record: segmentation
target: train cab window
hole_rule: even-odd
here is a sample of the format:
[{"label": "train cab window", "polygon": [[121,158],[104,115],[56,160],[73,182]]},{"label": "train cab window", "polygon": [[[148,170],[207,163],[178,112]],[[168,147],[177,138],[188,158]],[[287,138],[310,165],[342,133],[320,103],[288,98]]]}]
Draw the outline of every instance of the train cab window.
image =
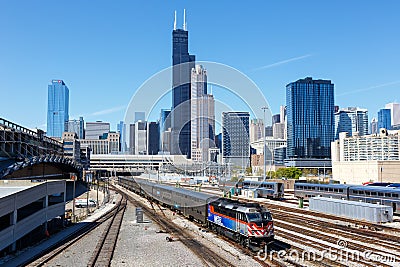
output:
[{"label": "train cab window", "polygon": [[391,197],[391,194],[389,193],[385,193],[385,197]]}]

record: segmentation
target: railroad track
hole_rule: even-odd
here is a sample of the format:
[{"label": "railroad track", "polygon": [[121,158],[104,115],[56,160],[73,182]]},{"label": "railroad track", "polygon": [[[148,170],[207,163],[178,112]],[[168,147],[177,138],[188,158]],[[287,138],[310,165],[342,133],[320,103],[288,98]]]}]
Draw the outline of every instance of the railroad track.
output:
[{"label": "railroad track", "polygon": [[116,206],[115,206],[107,213],[103,215],[96,220],[92,223],[88,224],[84,227],[72,233],[53,245],[42,251],[38,254],[33,257],[26,260],[21,266],[30,266],[28,267],[44,266],[57,256],[64,252],[68,248],[72,246],[78,242],[85,237],[100,225],[106,222],[115,215],[114,214],[119,212],[120,208],[121,200],[119,200]]},{"label": "railroad track", "polygon": [[[275,204],[270,204],[266,203],[266,205],[273,215],[275,220],[275,226],[282,229],[275,231],[276,235],[292,241],[294,243],[299,243],[305,236],[312,237],[316,240],[325,241],[335,245],[338,240],[346,240],[346,248],[342,248],[347,250],[358,251],[361,253],[366,251],[371,252],[370,259],[364,260],[352,261],[356,264],[361,264],[365,266],[393,266],[382,261],[382,259],[399,260],[395,257],[400,253],[398,236],[394,236],[386,233],[379,233],[362,229],[350,228],[346,226],[332,223],[319,219],[324,218],[346,221],[346,219],[339,217],[316,213],[313,218],[301,214],[302,211],[309,215],[308,211]],[[320,251],[332,249],[332,246],[328,246],[319,241],[318,244],[310,244],[310,242],[303,242],[303,245]],[[376,224],[366,223],[370,226],[369,229],[376,229]],[[347,266],[339,262],[334,263],[338,266]],[[349,220],[353,222],[361,223],[355,220]],[[300,236],[292,233],[301,233]],[[315,214],[313,211],[311,214]]]},{"label": "railroad track", "polygon": [[222,266],[233,267],[235,266],[229,261],[223,258],[217,253],[204,245],[195,239],[193,233],[186,229],[183,229],[176,225],[174,223],[164,216],[160,216],[154,208],[150,208],[135,198],[131,195],[125,194],[125,192],[115,187],[114,186],[114,190],[121,193],[126,195],[128,201],[134,205],[142,208],[144,212],[150,219],[158,224],[164,231],[169,233],[172,236],[176,237],[190,250],[203,262],[205,266],[214,266],[218,267]]},{"label": "railroad track", "polygon": [[103,233],[101,238],[98,243],[87,266],[96,267],[110,266],[113,256],[119,233],[123,219],[124,214],[126,210],[127,202],[127,198],[125,194],[123,194],[122,199],[119,205],[119,209],[114,213],[108,226]]},{"label": "railroad track", "polygon": [[[373,251],[374,256],[387,256],[391,259],[396,259],[396,255],[400,253],[399,245],[400,243],[400,237],[388,233],[378,232],[375,230],[387,230],[394,231],[395,229],[385,226],[345,218],[282,205],[266,200],[263,204],[269,208],[277,221],[275,224],[279,230],[276,231],[278,237],[290,241],[291,247],[296,249],[297,252],[302,253],[309,250],[310,248],[317,252],[332,249],[336,245],[338,240],[347,240],[346,246],[348,247],[341,249],[342,253],[345,249],[353,251]],[[373,258],[366,260],[350,260],[345,262],[335,261],[326,257],[321,259],[317,263],[313,261],[313,265],[328,266],[346,266],[350,264],[362,266],[392,266],[388,264]],[[282,259],[276,260],[274,259],[266,265],[282,266]],[[293,261],[288,257],[284,259],[290,264],[296,266],[301,266],[297,261]],[[363,224],[364,229],[353,228],[346,225],[351,223],[357,225]],[[307,237],[313,237],[311,245]],[[213,194],[219,195],[221,193],[214,190]],[[336,223],[338,221],[347,223],[342,225]],[[259,261],[263,266],[267,263]],[[333,221],[331,222],[322,219],[328,219]],[[213,190],[201,190],[204,192]],[[246,201],[243,198],[238,200]]]},{"label": "railroad track", "polygon": [[[341,217],[318,212],[309,210],[292,207],[284,206],[278,204],[271,201],[262,202],[262,204],[264,204],[269,208],[276,210],[276,209],[281,210],[283,210],[287,212],[300,213],[304,215],[309,215],[317,217],[322,218],[338,221],[342,221],[347,223],[356,225],[360,225],[368,229],[376,231],[379,230],[394,231],[398,229],[380,224],[367,222],[354,219]],[[396,240],[400,240],[400,236],[399,235],[396,239]]]},{"label": "railroad track", "polygon": [[[247,248],[242,247],[237,243],[230,239],[222,235],[219,235],[220,238],[229,243],[240,251],[249,256],[250,256],[262,266],[275,266],[284,267],[289,266],[300,267],[304,266],[304,262],[298,262],[288,257],[284,258],[279,258],[277,251],[284,250],[288,248],[284,246],[279,246],[280,242],[279,241],[269,246],[268,249],[267,254],[259,254],[258,251],[253,251]],[[168,229],[164,222],[160,222],[160,216],[165,219],[169,221],[162,209],[158,205],[156,206],[160,209],[156,211],[155,206],[150,200],[149,204],[151,207],[151,212],[158,217],[152,220],[158,221],[159,225],[164,227],[164,229]],[[226,262],[218,262],[212,263],[212,266],[232,266],[232,264],[227,265]],[[210,261],[203,261],[205,265],[209,266]],[[327,266],[332,266],[332,264],[328,265],[322,263],[318,265]],[[304,250],[297,246],[297,250],[301,252]],[[137,204],[143,207],[143,204],[139,203]],[[199,255],[204,258],[204,254]],[[215,260],[215,255],[211,259]],[[203,225],[198,225],[199,227],[203,227]],[[197,251],[195,254],[199,256]],[[200,249],[197,246],[196,250]],[[198,244],[202,247],[204,245]],[[218,254],[216,257],[219,257]],[[192,239],[189,241],[193,241]]]},{"label": "railroad track", "polygon": [[[330,223],[323,221],[311,218],[301,218],[298,216],[279,211],[274,211],[274,218],[279,219],[283,221],[289,221],[297,225],[305,225],[309,228],[322,232],[329,232],[333,234],[338,235],[344,239],[349,239],[362,242],[379,245],[385,249],[385,251],[390,250],[394,251],[400,255],[400,241],[391,239],[390,238],[386,239],[385,236],[380,236],[380,233],[363,231],[362,229],[355,229],[347,227],[343,225],[336,225],[334,226]],[[375,242],[379,241],[379,243]]]},{"label": "railroad track", "polygon": [[[354,264],[360,264],[364,266],[391,266],[380,259],[398,260],[396,257],[400,252],[399,246],[400,242],[400,237],[392,234],[380,232],[376,232],[376,230],[388,230],[393,231],[393,228],[381,225],[349,219],[332,215],[324,214],[306,210],[279,205],[269,201],[264,203],[272,213],[275,219],[280,220],[280,222],[276,222],[275,226],[283,228],[276,231],[277,236],[281,236],[295,244],[305,246],[320,251],[332,249],[332,246],[321,243],[325,241],[335,245],[337,241],[341,238],[346,241],[347,249],[354,251],[373,251],[372,255],[376,256],[366,260],[353,261]],[[320,241],[313,244],[298,241],[302,239],[300,236],[290,235],[290,231],[297,233],[306,233],[306,236],[311,236]],[[346,266],[349,262],[343,263],[326,258],[320,261],[318,265],[335,266]],[[357,225],[362,224],[365,229],[351,228],[347,226],[321,220],[320,218],[350,223]],[[296,250],[302,252],[305,250],[297,246]],[[330,232],[331,236],[324,234],[326,232]],[[304,218],[304,214],[309,215]],[[317,230],[321,234],[316,234]],[[246,201],[252,202],[250,199]],[[296,227],[300,225],[304,227]]]}]

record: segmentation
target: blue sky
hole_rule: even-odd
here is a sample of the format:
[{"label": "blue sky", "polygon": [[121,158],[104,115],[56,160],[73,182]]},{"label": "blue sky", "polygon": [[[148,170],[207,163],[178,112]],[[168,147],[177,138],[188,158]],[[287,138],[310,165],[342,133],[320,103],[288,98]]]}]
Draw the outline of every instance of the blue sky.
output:
[{"label": "blue sky", "polygon": [[335,103],[341,107],[354,106],[368,108],[371,117],[388,102],[399,101],[400,81],[399,53],[400,1],[251,1],[146,1],[44,1],[0,1],[0,86],[2,102],[0,106],[0,116],[27,127],[45,129],[47,102],[47,86],[52,79],[64,79],[70,90],[70,118],[76,118],[82,114],[86,121],[109,120],[114,130],[118,121],[124,118],[125,108],[137,88],[150,77],[171,64],[171,35],[174,9],[178,11],[178,26],[182,25],[183,7],[187,10],[190,53],[195,54],[198,60],[219,62],[234,67],[250,77],[264,93],[274,113],[278,113],[280,105],[285,104],[285,84],[309,76],[314,78],[331,79],[335,85]]}]

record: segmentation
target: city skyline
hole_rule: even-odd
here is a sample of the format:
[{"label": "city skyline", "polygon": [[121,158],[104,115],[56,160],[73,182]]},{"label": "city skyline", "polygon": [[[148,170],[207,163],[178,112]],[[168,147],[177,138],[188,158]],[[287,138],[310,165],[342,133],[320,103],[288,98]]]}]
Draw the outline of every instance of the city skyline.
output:
[{"label": "city skyline", "polygon": [[[139,11],[134,10],[135,4],[127,2],[117,6],[101,2],[91,8],[90,14],[84,12],[86,3],[81,3],[77,9],[74,5],[46,2],[36,5],[26,2],[28,12],[20,9],[18,4],[10,3],[2,5],[0,22],[5,26],[3,35],[7,41],[0,44],[0,55],[4,65],[0,65],[0,87],[5,95],[18,91],[23,97],[20,104],[31,109],[30,116],[15,107],[12,102],[4,104],[1,109],[2,116],[32,128],[46,129],[46,85],[53,79],[63,79],[70,89],[70,119],[77,119],[82,115],[86,121],[104,120],[109,122],[113,127],[123,118],[125,109],[133,93],[148,77],[171,64],[171,52],[170,34],[173,27],[174,10],[178,11],[178,28],[182,23],[183,7],[187,9],[187,27],[190,32],[190,52],[206,59],[230,65],[245,73],[259,86],[270,103],[273,115],[279,113],[279,106],[285,103],[285,87],[289,82],[310,76],[320,79],[328,79],[335,83],[335,104],[341,107],[356,106],[368,109],[369,118],[377,117],[377,112],[388,103],[398,100],[396,95],[400,82],[396,71],[399,58],[396,48],[399,39],[395,34],[399,22],[395,10],[400,4],[388,1],[385,6],[370,2],[361,6],[354,3],[346,4],[346,9],[342,8],[340,3],[324,3],[310,2],[306,4],[291,3],[290,8],[283,4],[261,3],[259,8],[249,10],[244,4],[234,3],[228,6],[222,2],[208,5],[178,2],[174,6],[160,2],[156,7],[144,4]],[[50,25],[43,17],[56,7],[77,18],[69,22],[56,21]],[[301,16],[306,11],[314,15],[309,17]],[[112,19],[113,28],[103,17]],[[123,16],[133,10],[135,15]],[[141,26],[140,21],[146,21],[146,27]],[[201,18],[206,11],[208,20]],[[376,19],[372,21],[367,18],[373,15]],[[137,43],[136,36],[144,37]],[[54,41],[61,37],[65,42]],[[122,12],[118,18],[113,13]],[[306,38],[305,33],[315,33]],[[340,22],[334,19],[340,15]]]}]

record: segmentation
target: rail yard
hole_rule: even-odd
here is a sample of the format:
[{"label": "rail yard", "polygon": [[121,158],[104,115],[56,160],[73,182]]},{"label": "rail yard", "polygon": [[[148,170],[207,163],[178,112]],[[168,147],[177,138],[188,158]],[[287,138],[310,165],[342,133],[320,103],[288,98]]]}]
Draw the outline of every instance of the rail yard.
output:
[{"label": "rail yard", "polygon": [[[238,194],[223,198],[221,189],[215,186],[205,185],[201,187],[187,183],[180,183],[178,188],[175,182],[161,184],[153,181],[137,179],[130,177],[120,177],[114,179],[108,208],[99,211],[97,215],[55,243],[18,265],[37,266],[179,266],[400,266],[400,220],[396,215],[392,223],[379,224],[336,216],[309,210],[306,202],[301,209],[294,194],[285,192],[280,198],[249,198]],[[190,202],[184,195],[206,200],[206,206],[200,206]],[[136,215],[138,207],[144,212],[144,219],[139,221]],[[225,226],[228,218],[233,218],[236,224]],[[170,200],[180,197],[185,200],[182,203]],[[269,190],[266,186],[263,194],[269,194]],[[14,262],[10,261],[4,266],[12,266]],[[254,219],[258,213],[260,219]]]}]

